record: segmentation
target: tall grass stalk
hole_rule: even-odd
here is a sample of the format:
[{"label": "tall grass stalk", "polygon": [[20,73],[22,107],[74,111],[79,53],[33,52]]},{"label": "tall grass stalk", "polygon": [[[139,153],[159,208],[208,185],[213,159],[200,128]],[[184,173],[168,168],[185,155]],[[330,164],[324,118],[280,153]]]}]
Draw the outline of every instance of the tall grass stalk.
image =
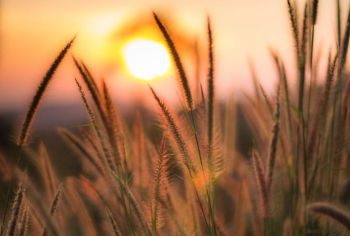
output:
[{"label": "tall grass stalk", "polygon": [[151,86],[150,89],[161,110],[164,117],[167,123],[171,130],[171,132],[182,154],[184,159],[183,160],[185,166],[190,176],[192,185],[194,186],[194,189],[199,206],[204,219],[208,228],[209,230],[210,228],[208,222],[206,218],[204,208],[202,203],[197,189],[194,183],[193,182],[193,177],[198,172],[190,158],[188,151],[181,135],[173,117],[164,103],[158,96]]},{"label": "tall grass stalk", "polygon": [[85,72],[80,63],[75,59],[74,60],[75,64],[89,91],[91,95],[98,112],[100,118],[101,118],[103,126],[106,132],[108,137],[109,143],[113,148],[113,150],[114,158],[109,157],[108,162],[112,171],[116,171],[118,166],[118,170],[120,165],[120,160],[118,155],[117,157],[117,150],[115,150],[115,144],[117,143],[117,139],[113,128],[107,117],[103,108],[102,105],[101,99],[91,79]]},{"label": "tall grass stalk", "polygon": [[215,90],[214,85],[214,65],[213,44],[213,39],[211,26],[209,16],[208,19],[207,27],[208,33],[208,38],[209,60],[208,79],[207,83],[208,93],[207,91],[208,97],[208,106],[207,104],[208,110],[208,122],[207,126],[208,130],[208,161],[211,161],[211,156],[213,140],[214,120],[214,112],[215,114],[214,107]]},{"label": "tall grass stalk", "polygon": [[268,185],[267,180],[268,180],[264,165],[259,155],[256,151],[252,151],[252,159],[253,169],[255,177],[256,183],[260,196],[260,201],[262,212],[263,219],[269,216],[270,214],[269,206]]},{"label": "tall grass stalk", "polygon": [[105,158],[104,162],[105,160],[106,167],[113,171],[115,166],[112,158],[111,157],[109,150],[106,144],[102,135],[102,132],[97,122],[94,114],[91,107],[90,106],[79,82],[77,81],[79,80],[75,80],[76,83],[80,94],[89,116],[94,129],[95,129],[97,135],[100,143],[102,147],[104,154]]},{"label": "tall grass stalk", "polygon": [[29,228],[30,218],[28,207],[24,207],[26,208],[22,211],[24,211],[20,225],[21,226],[18,232],[18,234],[19,236],[23,236],[28,235]]},{"label": "tall grass stalk", "polygon": [[309,126],[310,114],[311,113],[310,109],[313,92],[314,81],[313,80],[314,76],[313,75],[313,64],[314,48],[315,28],[317,20],[319,0],[310,0],[309,3],[310,9],[309,32],[310,30],[309,37],[309,83],[308,96],[307,117],[308,126]]},{"label": "tall grass stalk", "polygon": [[[64,187],[60,184],[58,187],[56,192],[52,200],[50,207],[50,212],[49,212],[52,217],[56,211],[58,207],[59,200],[60,200],[63,188]],[[47,235],[47,231],[45,227],[44,226],[41,236],[45,236]]]},{"label": "tall grass stalk", "polygon": [[117,180],[120,184],[120,186],[125,194],[126,194],[127,198],[130,202],[137,216],[143,230],[143,233],[147,235],[152,236],[152,232],[149,227],[146,221],[146,218],[137,201],[133,194],[130,190],[128,186],[124,183],[122,179],[120,179],[118,175],[115,175],[115,176]]},{"label": "tall grass stalk", "polygon": [[160,30],[169,48],[178,72],[179,76],[179,82],[182,88],[181,91],[185,97],[186,104],[188,109],[191,110],[193,109],[193,100],[188,80],[186,73],[181,60],[180,56],[172,39],[170,35],[165,27],[159,18],[154,12],[153,15],[158,27]]},{"label": "tall grass stalk", "polygon": [[211,230],[213,235],[217,235],[217,233],[214,210],[213,191],[213,163],[212,159],[213,145],[213,137],[215,121],[214,122],[215,112],[214,108],[215,106],[215,91],[214,84],[215,86],[214,69],[214,61],[213,38],[211,25],[209,15],[207,21],[208,44],[209,60],[208,79],[207,83],[208,95],[208,116],[207,120],[208,124],[207,123],[208,135],[208,156],[209,182],[207,190],[207,197],[209,212],[210,221],[212,222]]},{"label": "tall grass stalk", "polygon": [[70,40],[57,56],[44,77],[41,82],[32,100],[28,110],[25,116],[25,118],[19,133],[17,141],[18,146],[23,146],[27,141],[31,126],[32,126],[33,119],[36,113],[39,106],[41,100],[51,79],[67,53],[71,47],[75,39],[75,37],[71,40]]},{"label": "tall grass stalk", "polygon": [[159,224],[160,204],[162,197],[162,192],[165,192],[168,186],[167,187],[168,169],[169,159],[168,154],[166,150],[165,138],[163,137],[161,141],[161,142],[158,154],[158,160],[155,166],[154,182],[153,199],[154,203],[152,207],[152,235],[157,235]]},{"label": "tall grass stalk", "polygon": [[108,218],[113,229],[114,235],[117,236],[122,236],[122,233],[120,231],[116,221],[111,212],[107,207],[106,211]]},{"label": "tall grass stalk", "polygon": [[197,135],[197,130],[194,118],[193,110],[194,110],[193,104],[193,100],[189,84],[188,79],[186,75],[185,70],[182,63],[178,52],[173,41],[170,36],[167,30],[159,18],[155,13],[153,13],[155,21],[156,21],[157,25],[161,32],[169,48],[178,72],[180,80],[180,85],[182,94],[184,94],[187,108],[189,110],[189,114],[191,121],[194,135],[198,154],[201,165],[202,170],[204,169],[200,145],[199,142]]},{"label": "tall grass stalk", "polygon": [[336,22],[337,32],[337,44],[338,50],[341,46],[341,40],[342,28],[341,11],[341,2],[340,0],[336,0],[336,20],[337,24]]},{"label": "tall grass stalk", "polygon": [[279,92],[279,87],[278,85],[277,92],[275,105],[274,122],[272,130],[272,134],[269,147],[268,160],[267,182],[267,189],[269,193],[271,189],[274,172],[276,158],[277,152],[277,145],[279,136],[280,128],[280,104],[279,99],[280,101]]},{"label": "tall grass stalk", "polygon": [[185,143],[185,142],[179,130],[179,128],[174,119],[173,116],[163,101],[161,100],[152,87],[150,87],[151,92],[159,107],[164,118],[166,123],[170,129],[172,135],[177,144],[177,146],[181,153],[182,154],[183,162],[189,172],[194,173],[198,172],[195,168],[195,166],[190,157],[190,155]]},{"label": "tall grass stalk", "polygon": [[350,231],[350,218],[349,214],[345,212],[341,209],[337,207],[332,204],[325,202],[316,202],[308,205],[308,210],[317,213],[321,214],[325,216],[329,217],[345,227]]},{"label": "tall grass stalk", "polygon": [[15,235],[16,225],[19,218],[20,211],[21,206],[24,196],[24,187],[20,184],[17,189],[13,203],[12,207],[12,211],[11,213],[9,222],[7,228],[6,236],[11,236]]}]

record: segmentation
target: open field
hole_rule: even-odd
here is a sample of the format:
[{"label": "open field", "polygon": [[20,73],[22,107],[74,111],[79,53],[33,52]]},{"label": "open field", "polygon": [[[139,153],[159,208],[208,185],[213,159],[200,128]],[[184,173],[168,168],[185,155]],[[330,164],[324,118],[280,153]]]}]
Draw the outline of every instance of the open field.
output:
[{"label": "open field", "polygon": [[[209,15],[205,22],[206,38],[200,38],[206,46],[201,54],[205,77],[196,76],[185,62],[183,52],[166,21],[155,12],[151,21],[163,39],[166,52],[158,44],[144,40],[129,45],[130,60],[126,62],[132,76],[140,77],[148,91],[146,102],[126,113],[116,102],[107,82],[94,72],[94,67],[72,53],[72,49],[76,46],[79,35],[73,37],[59,51],[37,87],[20,126],[13,130],[4,125],[1,143],[4,150],[0,150],[0,217],[0,235],[232,235],[350,235],[350,78],[348,56],[350,33],[350,6],[336,0],[334,46],[327,48],[315,43],[316,32],[319,27],[319,0],[310,0],[299,6],[293,0],[285,0],[285,10],[288,17],[294,58],[288,60],[273,44],[269,49],[277,78],[272,93],[265,90],[252,58],[249,62],[254,89],[252,94],[246,93],[237,101],[235,97],[219,99],[218,93],[215,26]],[[41,105],[52,81],[64,62],[71,64],[75,71],[71,80],[80,96],[85,117],[75,115],[80,108],[73,107],[41,112]],[[167,72],[169,64],[173,66],[178,89],[177,106],[167,101],[148,80]],[[143,45],[152,45],[152,50],[143,55],[147,58],[158,55],[163,63],[156,66],[140,63],[132,56],[143,50]],[[58,115],[65,117],[62,127],[55,127],[56,136],[40,136]],[[44,122],[46,113],[47,123],[40,128],[34,126],[38,117]],[[150,103],[155,109],[146,108],[145,103]],[[293,67],[285,61],[294,60]],[[170,56],[167,64],[165,52]]]}]

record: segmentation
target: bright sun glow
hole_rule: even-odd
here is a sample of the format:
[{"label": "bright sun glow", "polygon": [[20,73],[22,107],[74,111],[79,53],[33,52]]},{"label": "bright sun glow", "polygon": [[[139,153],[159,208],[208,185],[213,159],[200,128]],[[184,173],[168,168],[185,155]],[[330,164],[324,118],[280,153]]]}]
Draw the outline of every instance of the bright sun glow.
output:
[{"label": "bright sun glow", "polygon": [[124,47],[122,52],[126,67],[130,74],[140,79],[145,80],[150,80],[166,74],[169,70],[171,64],[169,55],[164,45],[158,42],[152,40],[146,39],[138,39],[127,43]]}]

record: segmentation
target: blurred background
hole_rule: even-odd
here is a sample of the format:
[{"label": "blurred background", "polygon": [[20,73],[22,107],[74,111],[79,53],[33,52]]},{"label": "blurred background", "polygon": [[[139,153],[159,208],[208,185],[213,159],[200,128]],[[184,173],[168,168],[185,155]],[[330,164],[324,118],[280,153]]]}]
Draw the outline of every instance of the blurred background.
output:
[{"label": "blurred background", "polygon": [[[285,1],[277,0],[179,0],[173,1],[151,0],[131,0],[125,1],[117,0],[91,1],[77,0],[44,1],[38,0],[0,0],[0,148],[6,150],[12,142],[18,127],[37,86],[48,68],[60,50],[73,36],[78,35],[71,54],[86,62],[96,78],[106,80],[115,101],[126,115],[133,111],[135,107],[152,107],[153,101],[149,99],[148,83],[155,87],[159,94],[169,102],[178,105],[178,92],[175,85],[174,72],[171,66],[153,78],[139,78],[129,67],[125,52],[130,42],[147,39],[160,45],[164,44],[152,16],[152,11],[156,12],[166,24],[174,39],[181,54],[191,81],[192,89],[198,92],[199,84],[205,84],[207,50],[206,45],[206,24],[207,14],[211,18],[214,36],[217,83],[217,97],[222,100],[232,96],[239,100],[244,94],[253,92],[248,60],[253,62],[262,85],[267,91],[272,91],[275,86],[276,74],[269,53],[269,48],[274,48],[281,54],[289,68],[293,68],[294,58]],[[74,127],[85,122],[86,115],[73,79],[78,76],[70,55],[59,68],[46,93],[34,127],[33,139],[39,137],[47,142],[57,139],[51,136],[57,126]],[[335,42],[335,3],[330,0],[321,0],[319,21],[315,42],[325,50],[315,53],[327,53],[330,48],[335,47],[331,42]],[[343,7],[347,9],[350,1],[342,0]],[[295,71],[286,71],[291,77]],[[162,62],[170,59],[159,57]]]}]

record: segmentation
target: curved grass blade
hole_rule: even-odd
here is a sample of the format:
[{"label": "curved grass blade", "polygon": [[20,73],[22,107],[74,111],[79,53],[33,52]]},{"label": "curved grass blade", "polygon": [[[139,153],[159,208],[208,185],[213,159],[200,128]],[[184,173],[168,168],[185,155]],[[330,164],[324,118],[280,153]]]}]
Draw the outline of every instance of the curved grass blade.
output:
[{"label": "curved grass blade", "polygon": [[165,104],[164,103],[158,96],[151,86],[150,89],[161,110],[167,124],[170,128],[175,141],[176,141],[177,145],[183,156],[183,160],[184,164],[190,173],[191,172],[196,172],[195,169],[194,165],[191,160],[190,157],[188,150],[187,150],[185,142],[174,119],[172,115]]},{"label": "curved grass blade", "polygon": [[181,90],[185,96],[186,104],[188,108],[188,109],[193,110],[193,101],[191,92],[187,77],[182,63],[179,54],[173,41],[166,28],[161,21],[158,16],[154,13],[153,12],[154,20],[155,18],[157,24],[163,35],[170,50],[178,72],[180,79],[180,84],[182,88],[182,90]]},{"label": "curved grass blade", "polygon": [[29,107],[29,109],[26,114],[23,124],[18,137],[17,143],[20,147],[24,145],[27,141],[29,135],[30,129],[32,125],[33,119],[37,111],[39,104],[48,85],[55,72],[75,40],[75,36],[73,39],[68,42],[68,43],[62,50],[51,65],[51,66],[44,77],[39,86],[33,98]]},{"label": "curved grass blade", "polygon": [[329,203],[323,202],[316,202],[308,205],[308,210],[313,212],[321,214],[327,216],[346,227],[350,232],[350,217],[347,213],[335,206]]},{"label": "curved grass blade", "polygon": [[[100,95],[97,89],[91,79],[82,66],[75,58],[73,58],[76,66],[88,89],[91,95],[94,102],[103,125],[107,134],[110,145],[114,148],[117,141],[117,139],[112,126],[109,121],[107,116],[103,108],[103,107]],[[109,164],[112,171],[116,171],[120,166],[120,158],[117,154],[118,152],[113,148],[114,160],[113,158],[109,158]]]}]

